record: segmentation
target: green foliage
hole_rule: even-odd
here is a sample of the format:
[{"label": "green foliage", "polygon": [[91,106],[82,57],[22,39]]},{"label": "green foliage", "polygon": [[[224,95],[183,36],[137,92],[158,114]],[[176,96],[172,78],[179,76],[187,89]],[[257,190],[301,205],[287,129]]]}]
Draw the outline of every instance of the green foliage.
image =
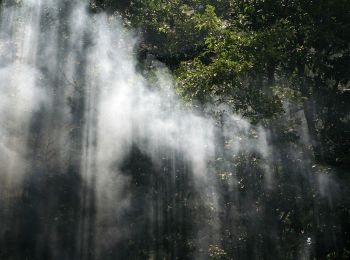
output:
[{"label": "green foliage", "polygon": [[[268,67],[270,63],[270,59],[275,59],[274,56],[278,57],[282,55],[274,47],[272,43],[278,42],[275,38],[286,38],[276,26],[269,32],[249,32],[240,30],[239,28],[228,20],[224,20],[218,17],[213,6],[207,5],[204,13],[194,17],[198,25],[195,27],[205,32],[206,36],[204,40],[205,48],[195,59],[182,62],[181,66],[178,70],[178,86],[180,93],[190,100],[194,99],[206,102],[214,100],[220,103],[226,103],[230,104],[234,112],[240,113],[249,117],[271,117],[277,113],[281,112],[281,103],[277,96],[268,94],[264,89],[269,88],[264,80],[260,75],[264,72],[264,67]],[[263,52],[256,50],[263,49]]]},{"label": "green foliage", "polygon": [[[270,171],[274,178],[275,190],[265,190],[264,169],[264,160],[255,154],[239,154],[233,158],[223,152],[213,164],[221,191],[220,195],[223,212],[217,212],[225,226],[221,232],[222,245],[213,243],[204,249],[212,259],[268,259],[272,254],[278,259],[296,259],[300,257],[299,252],[311,245],[306,243],[309,234],[314,234],[317,243],[310,254],[315,258],[346,258],[349,254],[349,236],[340,230],[349,227],[349,202],[343,198],[335,201],[332,208],[317,188],[321,170],[316,171],[322,164],[348,168],[350,161],[349,149],[350,51],[350,2],[346,0],[328,0],[318,1],[296,0],[292,1],[254,0],[239,1],[235,0],[210,1],[206,0],[167,1],[161,0],[131,0],[128,10],[121,10],[132,25],[143,32],[138,56],[145,59],[150,56],[163,62],[174,72],[178,93],[192,105],[213,104],[218,124],[222,126],[221,117],[226,111],[217,111],[221,106],[251,120],[269,127],[276,158]],[[299,152],[315,158],[317,163],[312,166],[301,160],[307,156],[295,157],[295,151],[304,135],[310,139],[310,145]],[[213,214],[193,203],[196,214],[209,219]],[[328,238],[329,234],[340,237],[344,243],[337,250]],[[314,172],[313,176],[306,179],[304,172]],[[257,255],[257,248],[263,248],[263,255]],[[339,177],[341,170],[329,175]],[[327,219],[340,219],[331,224]],[[305,118],[305,122],[301,122],[299,114]],[[230,140],[225,140],[225,145],[230,146]],[[234,184],[234,191],[229,187],[229,183]],[[271,235],[271,226],[277,234]],[[241,215],[236,220],[234,213]],[[248,224],[258,219],[257,223]],[[234,205],[240,208],[234,210]]]},{"label": "green foliage", "polygon": [[251,119],[255,122],[277,117],[283,113],[283,103],[287,101],[295,104],[305,111],[311,137],[314,143],[323,143],[318,147],[314,146],[317,159],[328,161],[338,165],[349,163],[348,142],[343,139],[349,130],[348,110],[350,103],[345,101],[349,98],[349,62],[350,58],[349,43],[350,28],[349,1],[343,0],[327,0],[320,3],[302,0],[294,1],[238,1],[234,0],[212,1],[200,0],[178,1],[163,1],[157,0],[147,1],[133,0],[127,16],[133,25],[141,28],[145,36],[140,49],[141,56],[152,55],[169,66],[176,72],[178,92],[190,103],[212,103],[229,105],[233,111]]},{"label": "green foliage", "polygon": [[227,254],[224,250],[219,247],[215,245],[210,245],[208,250],[209,252],[210,259],[216,260],[220,260],[227,259],[225,258]]},{"label": "green foliage", "polygon": [[203,38],[200,32],[193,30],[196,25],[193,19],[194,12],[201,8],[197,6],[198,1],[163,1],[159,0],[145,1],[134,0],[131,4],[130,12],[128,16],[133,25],[140,28],[145,38],[142,44],[142,50],[153,55],[166,64],[171,67],[176,67],[180,60],[186,59],[193,56],[194,53],[198,52],[201,48]]}]

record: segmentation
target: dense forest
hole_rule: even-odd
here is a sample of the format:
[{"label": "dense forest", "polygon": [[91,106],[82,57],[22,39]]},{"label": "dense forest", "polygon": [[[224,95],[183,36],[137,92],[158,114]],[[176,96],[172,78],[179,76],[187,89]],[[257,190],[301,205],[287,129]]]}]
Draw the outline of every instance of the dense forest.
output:
[{"label": "dense forest", "polygon": [[12,260],[87,259],[182,259],[350,259],[350,1],[346,0],[216,0],[130,0],[53,1],[27,0],[1,2],[0,33],[0,259]]},{"label": "dense forest", "polygon": [[96,12],[103,11],[118,12],[132,28],[139,28],[142,37],[138,51],[142,62],[150,55],[168,66],[176,75],[178,91],[188,102],[210,102],[225,103],[235,112],[243,115],[256,122],[277,119],[284,111],[283,103],[291,102],[296,110],[303,109],[305,114],[313,146],[313,152],[318,162],[344,168],[349,164],[349,127],[348,123],[349,109],[349,67],[349,18],[349,2],[340,0],[330,1],[235,1],[173,1],[169,3],[165,1],[97,1],[91,2],[91,11]]},{"label": "dense forest", "polygon": [[[201,1],[101,1],[91,2],[92,12],[107,11],[120,13],[128,26],[140,29],[141,38],[138,52],[143,65],[147,65],[147,58],[156,59],[167,65],[175,75],[178,93],[187,101],[203,109],[203,104],[225,105],[223,110],[208,111],[216,114],[219,124],[221,116],[229,110],[242,115],[256,124],[261,123],[272,131],[271,141],[278,153],[284,154],[275,163],[281,163],[281,169],[275,168],[277,188],[269,196],[260,191],[258,181],[248,159],[243,157],[238,159],[240,164],[249,163],[248,172],[237,172],[238,178],[243,178],[242,182],[252,186],[250,191],[258,202],[272,207],[265,212],[266,221],[275,222],[280,233],[279,241],[285,241],[280,253],[282,258],[297,259],[292,253],[297,234],[306,229],[314,229],[322,242],[316,240],[318,244],[311,258],[348,258],[348,249],[333,250],[323,245],[332,232],[316,220],[323,214],[316,211],[314,203],[317,192],[313,191],[313,179],[307,186],[302,179],[290,180],[301,177],[295,171],[308,171],[304,168],[295,169],[297,162],[289,153],[295,152],[292,147],[300,141],[300,124],[299,112],[304,113],[311,146],[306,148],[314,163],[311,168],[322,168],[346,187],[348,182],[350,131],[349,118],[350,94],[349,90],[350,60],[350,3],[345,0],[305,1]],[[338,201],[339,211],[334,214],[345,221],[339,227],[344,233],[335,235],[338,242],[343,238],[344,247],[349,243],[348,233],[349,221],[347,195],[343,194],[344,198]],[[255,256],[239,256],[232,246],[232,235],[223,234],[223,250],[224,258],[241,259],[253,259]],[[263,237],[259,242],[266,252],[260,257],[265,259],[278,258],[272,241],[267,242],[270,238]],[[318,196],[319,210],[326,212],[328,208]],[[302,201],[298,201],[298,193],[293,185],[301,185]],[[256,230],[251,234],[247,234],[241,240],[249,240],[249,236],[262,235]],[[229,191],[223,189],[223,197],[230,197]],[[247,188],[243,187],[240,191],[244,197]],[[225,158],[227,164],[237,163]],[[293,209],[280,209],[287,206]],[[251,254],[252,247],[247,249]]]}]

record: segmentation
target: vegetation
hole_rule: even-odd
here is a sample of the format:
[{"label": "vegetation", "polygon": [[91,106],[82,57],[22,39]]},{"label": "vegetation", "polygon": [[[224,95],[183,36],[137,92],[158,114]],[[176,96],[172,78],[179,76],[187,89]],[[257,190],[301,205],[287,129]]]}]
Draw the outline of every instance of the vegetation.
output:
[{"label": "vegetation", "polygon": [[[329,205],[317,187],[321,172],[346,185],[350,179],[344,171],[349,168],[350,156],[349,129],[350,82],[350,2],[346,0],[307,1],[303,0],[284,1],[256,0],[239,1],[235,0],[208,1],[204,0],[172,1],[152,0],[133,0],[123,2],[123,8],[113,5],[113,1],[95,1],[91,7],[95,12],[99,8],[112,12],[117,11],[122,14],[127,24],[140,29],[142,38],[138,51],[141,62],[150,56],[166,64],[176,76],[177,92],[190,104],[202,108],[209,103],[224,108],[220,111],[214,110],[219,122],[226,113],[237,113],[257,124],[262,124],[271,130],[271,141],[275,149],[273,173],[276,189],[265,191],[259,160],[252,154],[239,156],[233,159],[223,151],[219,159],[226,162],[215,165],[218,172],[218,179],[238,179],[238,202],[224,181],[221,185],[221,200],[226,215],[221,218],[223,225],[221,245],[211,245],[208,250],[211,259],[271,259],[271,254],[276,259],[298,259],[302,244],[299,237],[304,237],[307,245],[313,245],[308,257],[318,259],[337,259],[349,257],[350,248],[349,225],[349,203],[346,197],[350,190],[343,188],[343,195],[335,199],[333,207]],[[297,145],[302,145],[300,113],[304,115],[311,146],[300,151],[314,159],[313,165],[299,161],[307,158],[293,158]],[[241,205],[239,211],[240,217],[234,216],[233,205]],[[257,211],[252,215],[249,203],[254,203]],[[306,179],[305,171],[313,172],[312,178]],[[312,233],[315,243],[304,236]],[[330,233],[337,237],[336,242],[330,240]]]},{"label": "vegetation", "polygon": [[[73,85],[76,91],[68,101],[72,125],[67,134],[72,144],[67,151],[69,160],[63,170],[56,166],[56,151],[50,152],[50,142],[39,136],[45,134],[47,111],[40,112],[30,123],[29,149],[35,156],[35,163],[24,183],[23,192],[18,192],[18,198],[0,218],[7,221],[0,237],[0,259],[80,259],[199,259],[350,259],[350,253],[350,135],[350,0],[279,0],[216,0],[91,0],[89,8],[92,13],[106,12],[111,15],[121,15],[125,25],[139,32],[140,41],[136,51],[140,73],[153,74],[149,60],[157,60],[165,64],[174,76],[176,91],[188,106],[208,114],[216,119],[219,135],[215,160],[209,162],[210,169],[214,173],[218,205],[211,205],[196,187],[197,183],[190,171],[190,166],[184,155],[177,152],[161,151],[161,162],[157,166],[139,147],[133,146],[128,157],[123,160],[122,171],[128,181],[128,195],[129,207],[121,212],[116,225],[124,227],[120,234],[114,230],[121,239],[106,250],[99,250],[94,247],[98,242],[104,246],[110,241],[97,242],[97,208],[94,187],[96,179],[92,178],[90,187],[80,175],[81,160],[79,156],[83,154],[84,94],[78,76]],[[267,129],[270,150],[263,156],[255,150],[232,152],[237,141],[241,143],[258,142],[260,127]],[[244,133],[223,134],[230,129],[226,119],[232,114],[239,114],[254,126]],[[64,93],[57,92],[55,99],[59,105]],[[67,37],[62,37],[57,45],[66,46]],[[67,29],[65,24],[59,27],[62,36]],[[107,223],[100,223],[104,231],[108,229]],[[53,84],[60,84],[55,76]],[[79,232],[83,238],[77,243]],[[64,14],[59,19],[68,19]],[[5,215],[14,217],[6,220]]]},{"label": "vegetation", "polygon": [[276,118],[283,113],[282,104],[288,100],[299,105],[304,111],[318,161],[325,162],[342,167],[347,167],[349,162],[349,126],[348,121],[349,101],[349,41],[350,25],[349,2],[345,0],[307,1],[244,1],[226,0],[213,2],[204,0],[170,1],[155,0],[151,1],[94,1],[92,6],[94,10],[120,11],[132,27],[140,28],[143,39],[139,50],[141,57],[151,55],[163,62],[176,73],[179,93],[189,102],[215,102],[228,104],[234,112],[239,113],[255,121]]}]

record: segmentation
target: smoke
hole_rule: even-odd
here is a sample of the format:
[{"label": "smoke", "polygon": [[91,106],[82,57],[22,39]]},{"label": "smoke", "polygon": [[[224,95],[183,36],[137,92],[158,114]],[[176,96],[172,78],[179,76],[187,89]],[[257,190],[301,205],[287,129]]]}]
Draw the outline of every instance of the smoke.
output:
[{"label": "smoke", "polygon": [[[198,188],[208,187],[203,190],[204,195],[210,188],[210,173],[208,169],[208,162],[214,158],[214,126],[212,121],[186,109],[177,98],[172,89],[172,83],[168,74],[160,69],[155,72],[156,78],[153,82],[158,87],[149,87],[150,83],[136,71],[136,62],[134,48],[136,41],[130,33],[125,32],[118,19],[99,14],[91,23],[96,34],[92,43],[88,50],[87,72],[89,92],[86,103],[91,105],[88,121],[84,128],[96,130],[95,145],[88,144],[87,150],[96,149],[96,166],[98,173],[96,182],[98,211],[102,222],[115,221],[115,217],[123,213],[123,207],[127,207],[129,197],[121,193],[130,181],[121,170],[124,161],[134,146],[151,159],[155,165],[161,165],[162,155],[167,151],[172,151],[183,156],[189,162],[190,170],[198,180]],[[120,203],[115,207],[111,206],[116,200]],[[109,238],[109,242],[114,241]]]},{"label": "smoke", "polygon": [[[261,125],[253,125],[239,115],[228,113],[226,107],[210,108],[222,115],[220,125],[211,117],[187,107],[175,93],[170,73],[159,62],[153,69],[153,79],[146,78],[137,68],[136,49],[138,40],[133,32],[127,31],[118,17],[88,13],[86,4],[79,1],[20,1],[2,9],[0,31],[0,202],[10,204],[12,194],[28,203],[36,225],[31,235],[37,239],[31,256],[43,255],[49,250],[52,257],[66,256],[71,259],[113,256],[112,251],[121,259],[128,257],[132,252],[124,253],[120,248],[134,249],[133,243],[150,252],[146,257],[159,257],[163,254],[153,252],[167,236],[174,240],[174,251],[192,250],[195,257],[202,259],[208,255],[208,249],[224,254],[222,237],[242,239],[239,234],[258,233],[254,229],[263,219],[263,206],[259,200],[275,188],[273,169],[286,162],[286,156],[275,146],[272,133]],[[311,166],[311,160],[301,147],[309,140],[304,120],[300,129],[301,143],[297,148],[290,146],[284,150],[304,169]],[[325,197],[336,185],[327,175],[320,175],[318,182],[320,194]],[[4,236],[7,222],[11,223],[9,213],[1,216],[0,236]],[[29,230],[33,223],[17,220],[22,224],[12,236],[19,236],[24,225]],[[195,230],[180,230],[185,224],[189,218]],[[187,239],[195,239],[195,245],[178,246]],[[242,231],[240,225],[241,218],[246,218],[248,228]],[[142,241],[143,232],[153,241]],[[311,178],[308,170],[300,175]],[[69,241],[73,244],[69,247],[60,241]],[[305,235],[301,242],[305,244]]]},{"label": "smoke", "polygon": [[[3,9],[1,28],[0,101],[1,164],[8,166],[1,168],[3,199],[16,189],[7,183],[17,180],[16,190],[23,190],[21,182],[25,179],[32,179],[33,185],[42,185],[34,181],[39,173],[49,176],[56,174],[66,174],[74,167],[78,167],[84,183],[81,193],[81,207],[84,212],[95,207],[96,213],[93,218],[82,212],[81,234],[89,233],[91,224],[96,226],[96,234],[81,235],[81,247],[89,246],[88,236],[94,236],[93,240],[101,240],[101,246],[110,247],[123,237],[119,218],[130,206],[130,195],[128,189],[132,177],[123,172],[123,163],[135,147],[151,160],[155,168],[161,168],[165,154],[177,154],[184,158],[189,167],[189,171],[197,179],[196,184],[204,201],[210,198],[211,204],[215,203],[208,163],[214,156],[214,125],[211,119],[204,117],[185,108],[174,93],[170,75],[159,68],[155,71],[156,79],[150,84],[136,69],[135,46],[138,40],[130,32],[126,32],[118,18],[104,15],[90,16],[86,10],[86,6],[78,1],[68,4],[55,2],[23,1]],[[53,253],[58,251],[55,239],[48,233],[48,239],[52,241]],[[174,168],[166,178],[174,178],[178,171]]]},{"label": "smoke", "polygon": [[[0,144],[0,163],[2,166],[0,170],[1,188],[3,197],[6,192],[13,193],[16,191],[26,169],[31,164],[27,161],[28,156],[26,148],[28,141],[30,141],[29,132],[30,122],[32,114],[39,110],[47,98],[45,90],[40,85],[41,72],[33,65],[35,63],[36,53],[38,26],[39,28],[37,13],[25,21],[23,16],[26,12],[26,6],[15,12],[15,7],[7,8],[3,9],[1,14],[0,35]],[[15,190],[6,191],[11,188]]]},{"label": "smoke", "polygon": [[[137,62],[135,55],[137,37],[124,29],[118,17],[101,14],[92,16],[86,12],[86,5],[75,0],[69,4],[62,2],[25,1],[3,9],[1,28],[1,57],[0,82],[1,162],[9,166],[1,168],[1,178],[17,179],[20,191],[23,177],[34,179],[38,173],[50,176],[57,174],[72,174],[72,169],[78,168],[83,182],[80,197],[80,247],[85,248],[95,244],[99,252],[114,246],[132,230],[123,227],[123,216],[135,205],[131,205],[133,193],[129,190],[133,179],[124,163],[136,148],[152,162],[155,171],[163,171],[165,176],[155,176],[151,178],[170,179],[174,186],[177,178],[192,179],[200,200],[214,215],[210,217],[216,220],[220,209],[217,191],[217,175],[212,165],[222,147],[218,147],[218,130],[214,120],[184,106],[173,90],[172,78],[160,63],[153,70],[155,77],[151,82],[136,70]],[[225,118],[224,135],[227,149],[233,154],[254,151],[267,158],[268,154],[265,136],[256,134],[252,137],[248,137],[253,129],[247,121],[235,115],[229,115]],[[206,226],[200,220],[199,224],[198,243],[205,249],[214,241],[218,242],[219,223],[215,221]],[[179,170],[177,165],[183,165],[187,170]],[[155,218],[149,212],[144,217]],[[182,173],[193,177],[179,177]],[[164,166],[164,159],[170,161]],[[153,202],[147,202],[151,208]],[[258,132],[264,132],[259,127]],[[56,240],[52,238],[53,246]]]}]

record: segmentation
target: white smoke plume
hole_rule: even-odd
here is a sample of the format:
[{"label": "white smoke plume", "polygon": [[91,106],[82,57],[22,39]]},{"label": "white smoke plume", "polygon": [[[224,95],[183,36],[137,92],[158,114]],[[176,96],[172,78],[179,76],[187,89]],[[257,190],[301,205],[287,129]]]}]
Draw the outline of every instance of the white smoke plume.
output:
[{"label": "white smoke plume", "polygon": [[[126,31],[118,17],[103,14],[93,15],[88,13],[86,4],[80,1],[54,1],[24,0],[2,9],[0,33],[0,203],[8,203],[8,197],[22,192],[22,181],[28,176],[70,174],[70,165],[76,166],[83,184],[81,190],[79,236],[80,257],[84,258],[90,244],[96,247],[96,254],[113,247],[131,230],[122,224],[122,215],[131,207],[129,190],[132,177],[125,172],[124,163],[135,147],[152,162],[153,168],[172,168],[163,171],[174,184],[181,174],[189,174],[194,181],[194,187],[205,205],[212,210],[212,221],[199,226],[197,244],[204,249],[212,244],[220,244],[218,231],[221,227],[218,218],[220,210],[217,178],[225,179],[232,196],[236,196],[240,180],[230,177],[236,169],[222,166],[223,172],[216,173],[212,165],[221,160],[220,156],[233,158],[243,152],[259,155],[267,188],[274,186],[271,165],[273,161],[273,148],[269,142],[269,132],[260,126],[254,126],[238,115],[227,114],[220,129],[210,117],[186,108],[174,92],[171,76],[162,67],[155,71],[156,80],[151,82],[138,71],[136,55],[137,37],[131,32]],[[52,224],[48,240],[53,253],[59,256],[58,227]],[[328,192],[328,178],[319,178],[322,195]],[[180,160],[186,170],[179,171],[176,166]],[[95,219],[87,217],[86,211],[91,208]],[[155,213],[150,207],[148,216],[152,219]],[[170,157],[168,165],[162,165],[165,157]],[[233,205],[232,214],[239,214],[239,210]],[[196,252],[199,260],[206,252]],[[49,198],[55,198],[55,194],[48,193]],[[45,242],[43,235],[39,240]],[[220,138],[225,141],[221,145]]]}]

